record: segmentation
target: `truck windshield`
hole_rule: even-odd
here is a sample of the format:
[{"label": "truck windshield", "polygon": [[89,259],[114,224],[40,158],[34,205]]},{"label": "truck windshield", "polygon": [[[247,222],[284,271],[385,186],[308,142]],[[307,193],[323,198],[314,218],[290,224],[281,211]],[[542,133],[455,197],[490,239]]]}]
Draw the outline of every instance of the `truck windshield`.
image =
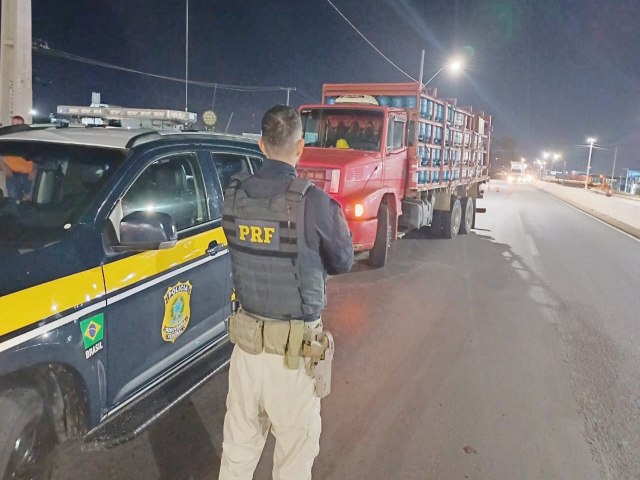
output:
[{"label": "truck windshield", "polygon": [[383,113],[378,111],[353,109],[333,109],[313,109],[303,110],[301,113],[305,146],[324,148],[343,148],[370,151],[380,151],[381,136],[384,119]]},{"label": "truck windshield", "polygon": [[58,240],[76,224],[100,191],[103,185],[125,158],[125,152],[93,147],[54,144],[41,142],[1,142],[0,148],[0,246],[28,250],[36,248]]}]

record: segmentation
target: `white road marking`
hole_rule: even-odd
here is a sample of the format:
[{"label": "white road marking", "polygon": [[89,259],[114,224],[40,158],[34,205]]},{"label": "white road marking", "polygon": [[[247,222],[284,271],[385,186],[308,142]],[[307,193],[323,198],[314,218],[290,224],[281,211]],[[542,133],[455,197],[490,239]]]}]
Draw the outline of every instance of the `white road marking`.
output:
[{"label": "white road marking", "polygon": [[525,237],[529,246],[531,252],[533,256],[540,256],[540,254],[533,238],[530,234],[526,234]]}]

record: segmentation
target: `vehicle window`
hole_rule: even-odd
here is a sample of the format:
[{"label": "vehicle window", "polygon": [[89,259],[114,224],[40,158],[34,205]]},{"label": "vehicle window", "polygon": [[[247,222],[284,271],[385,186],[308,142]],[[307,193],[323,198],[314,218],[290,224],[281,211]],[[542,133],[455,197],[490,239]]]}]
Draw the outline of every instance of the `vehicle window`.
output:
[{"label": "vehicle window", "polygon": [[178,230],[182,230],[205,222],[209,220],[207,209],[202,176],[196,156],[190,152],[159,159],[147,167],[131,186],[122,200],[123,215],[142,210],[163,212],[172,216]]},{"label": "vehicle window", "polygon": [[6,189],[0,196],[0,246],[10,245],[27,250],[41,246],[61,238],[80,220],[94,200],[99,196],[102,187],[126,157],[126,152],[94,147],[63,145],[40,142],[3,142],[0,146],[0,161],[4,169],[10,169],[12,173],[6,182]]},{"label": "vehicle window", "polygon": [[379,151],[380,147],[383,121],[383,113],[379,111],[359,109],[333,109],[315,109],[303,110],[301,114],[305,146],[324,148],[345,148],[369,151]]},{"label": "vehicle window", "polygon": [[263,159],[258,157],[249,157],[250,162],[253,170],[253,173],[256,173],[262,167]]},{"label": "vehicle window", "polygon": [[237,173],[251,173],[248,160],[245,155],[221,153],[212,153],[213,158],[223,192],[228,186],[233,175]]},{"label": "vehicle window", "polygon": [[404,138],[405,122],[391,118],[390,120],[389,127],[387,133],[387,150],[394,150],[400,148],[405,144],[403,142]]}]

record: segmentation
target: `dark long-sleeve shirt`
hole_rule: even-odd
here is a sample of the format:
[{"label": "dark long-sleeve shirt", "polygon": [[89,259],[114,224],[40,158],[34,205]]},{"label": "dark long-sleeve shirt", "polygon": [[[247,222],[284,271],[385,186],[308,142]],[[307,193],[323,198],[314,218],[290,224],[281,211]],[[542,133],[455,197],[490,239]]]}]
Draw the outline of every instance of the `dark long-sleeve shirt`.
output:
[{"label": "dark long-sleeve shirt", "polygon": [[[305,195],[304,229],[306,242],[309,247],[319,252],[327,273],[333,275],[350,271],[354,258],[352,238],[346,221],[338,204],[323,191],[312,185]],[[255,197],[266,198],[272,197],[287,190],[290,183],[297,175],[295,168],[289,164],[277,160],[267,159],[263,164],[262,168],[257,172],[256,177],[270,181],[252,185],[250,194]]]}]

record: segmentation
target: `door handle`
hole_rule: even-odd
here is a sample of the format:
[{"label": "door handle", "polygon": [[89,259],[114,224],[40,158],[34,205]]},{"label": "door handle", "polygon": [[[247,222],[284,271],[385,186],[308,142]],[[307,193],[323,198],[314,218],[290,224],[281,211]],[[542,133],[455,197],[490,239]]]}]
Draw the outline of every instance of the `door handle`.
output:
[{"label": "door handle", "polygon": [[213,256],[223,251],[227,248],[226,245],[218,243],[218,241],[214,240],[209,244],[209,245],[206,251],[207,254]]}]

